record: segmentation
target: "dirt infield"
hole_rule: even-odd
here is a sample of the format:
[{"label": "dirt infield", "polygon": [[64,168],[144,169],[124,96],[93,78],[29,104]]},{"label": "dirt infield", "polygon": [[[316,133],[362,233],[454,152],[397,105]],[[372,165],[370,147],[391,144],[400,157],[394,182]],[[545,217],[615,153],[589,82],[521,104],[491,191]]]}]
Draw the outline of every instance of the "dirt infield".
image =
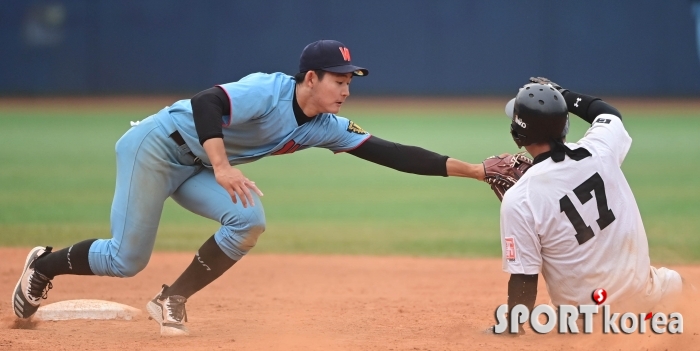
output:
[{"label": "dirt infield", "polygon": [[[494,309],[506,299],[507,274],[501,272],[499,260],[334,256],[272,255],[250,255],[214,283],[191,298],[187,305],[191,336],[178,338],[161,338],[156,323],[143,317],[133,321],[65,321],[18,325],[8,302],[28,250],[1,248],[0,254],[3,258],[0,270],[0,289],[7,299],[1,304],[0,350],[226,350],[593,350],[700,350],[700,309],[695,298],[679,310],[684,315],[684,333],[673,335],[638,334],[626,335],[538,335],[533,332],[517,339],[483,334],[483,330],[492,325]],[[176,276],[191,260],[190,253],[155,253],[146,269],[134,278],[57,276],[46,303],[79,298],[111,300],[143,309],[146,302],[159,290],[160,284],[172,282]],[[691,282],[700,282],[700,266],[675,266]],[[549,302],[541,279],[537,304]],[[603,322],[596,318],[596,326]],[[15,329],[19,326],[32,329]]]}]

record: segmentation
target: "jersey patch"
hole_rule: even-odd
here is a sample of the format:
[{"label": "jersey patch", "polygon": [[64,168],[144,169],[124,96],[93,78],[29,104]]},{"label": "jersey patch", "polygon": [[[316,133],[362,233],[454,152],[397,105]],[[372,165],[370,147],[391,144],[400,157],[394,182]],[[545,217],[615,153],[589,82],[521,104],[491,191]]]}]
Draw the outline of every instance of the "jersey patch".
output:
[{"label": "jersey patch", "polygon": [[515,242],[514,238],[510,237],[506,237],[505,240],[505,255],[507,260],[510,261],[515,261],[516,259],[516,251]]},{"label": "jersey patch", "polygon": [[610,119],[602,118],[598,118],[593,122],[596,123],[601,123],[610,124],[611,120]]},{"label": "jersey patch", "polygon": [[348,126],[347,131],[350,132],[358,134],[366,134],[368,133],[364,130],[358,125],[352,121],[349,121],[349,125]]}]

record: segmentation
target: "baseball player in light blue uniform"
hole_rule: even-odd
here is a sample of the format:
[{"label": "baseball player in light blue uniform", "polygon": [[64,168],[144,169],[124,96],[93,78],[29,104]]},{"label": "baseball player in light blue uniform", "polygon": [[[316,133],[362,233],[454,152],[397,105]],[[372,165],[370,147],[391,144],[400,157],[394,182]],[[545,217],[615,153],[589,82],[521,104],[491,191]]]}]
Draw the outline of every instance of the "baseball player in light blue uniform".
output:
[{"label": "baseball player in light blue uniform", "polygon": [[[164,201],[170,196],[183,207],[202,216],[222,222],[222,226],[215,235],[216,242],[231,259],[238,260],[252,248],[265,227],[265,216],[262,205],[254,191],[253,202],[258,205],[244,207],[229,200],[230,196],[216,181],[212,170],[196,161],[191,152],[205,165],[211,164],[197,136],[193,121],[191,103],[189,99],[179,101],[132,127],[117,143],[118,181],[111,218],[113,239],[95,241],[90,249],[89,258],[90,267],[95,274],[114,276],[133,276],[145,267],[153,247]],[[226,152],[231,166],[255,161],[268,155],[290,153],[311,147],[322,147],[337,152],[353,149],[368,138],[368,134],[348,132],[349,119],[325,113],[298,127],[295,119],[285,118],[293,113],[291,103],[296,84],[292,77],[281,73],[270,74],[256,73],[243,78],[238,82],[221,85],[235,109],[235,116],[223,116],[222,121]],[[187,143],[179,148],[169,136],[177,131]],[[122,238],[133,236],[128,232],[141,233],[136,240],[126,242]],[[161,153],[162,148],[170,151]],[[222,201],[211,201],[218,198]]]},{"label": "baseball player in light blue uniform", "polygon": [[116,144],[117,164],[117,180],[111,215],[111,238],[86,240],[55,252],[49,247],[38,246],[30,251],[12,297],[15,314],[22,319],[31,317],[52,285],[51,279],[63,274],[132,277],[146,267],[152,251],[165,200],[170,197],[189,211],[221,223],[221,228],[201,246],[190,265],[172,285],[164,287],[147,305],[148,313],[161,325],[161,335],[187,335],[189,330],[182,324],[186,320],[185,303],[188,298],[220,276],[253,247],[265,229],[265,215],[260,199],[262,192],[235,167],[267,156],[288,154],[312,147],[326,148],[334,152],[346,152],[369,161],[405,172],[425,175],[458,176],[484,179],[482,164],[470,164],[417,147],[397,144],[372,136],[350,120],[335,115],[349,94],[349,84],[354,76],[367,76],[368,70],[351,64],[349,48],[334,40],[321,40],[308,45],[300,57],[300,72],[296,75],[254,73],[232,83],[223,84],[200,92],[191,99],[181,100],[132,126]]}]

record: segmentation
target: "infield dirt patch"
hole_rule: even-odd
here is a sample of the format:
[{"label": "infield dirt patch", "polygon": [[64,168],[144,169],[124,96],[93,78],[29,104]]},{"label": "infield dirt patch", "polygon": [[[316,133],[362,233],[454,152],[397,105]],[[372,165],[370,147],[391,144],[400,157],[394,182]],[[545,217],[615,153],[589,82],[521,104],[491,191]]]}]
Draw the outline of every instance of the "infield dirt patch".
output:
[{"label": "infield dirt patch", "polygon": [[[481,333],[494,323],[493,317],[496,307],[506,301],[508,275],[502,272],[498,259],[450,259],[391,257],[278,255],[249,255],[218,280],[191,298],[187,306],[191,336],[178,338],[161,338],[157,324],[145,318],[146,314],[134,321],[72,321],[29,323],[18,323],[11,310],[10,299],[28,249],[1,248],[0,254],[3,258],[0,270],[0,292],[7,298],[0,305],[0,350],[348,350],[668,350],[700,350],[700,308],[696,297],[691,297],[679,311],[684,315],[684,333],[673,335],[638,334],[626,335],[538,335],[531,331],[518,339]],[[45,303],[78,298],[111,300],[144,310],[145,303],[156,294],[163,283],[171,283],[193,258],[191,253],[154,253],[147,268],[134,278],[58,276]],[[700,266],[672,266],[688,280],[700,286]],[[544,283],[541,278],[537,304],[549,302]]]}]

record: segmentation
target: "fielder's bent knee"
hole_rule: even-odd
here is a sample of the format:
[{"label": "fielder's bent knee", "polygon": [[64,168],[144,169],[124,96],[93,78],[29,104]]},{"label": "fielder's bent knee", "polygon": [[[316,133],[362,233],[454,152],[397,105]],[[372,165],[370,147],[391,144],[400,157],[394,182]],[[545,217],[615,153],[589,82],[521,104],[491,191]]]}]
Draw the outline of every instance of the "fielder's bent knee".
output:
[{"label": "fielder's bent knee", "polygon": [[239,260],[251,249],[255,246],[260,236],[265,230],[265,219],[264,214],[259,213],[250,217],[245,221],[240,220],[236,221],[226,222],[215,235],[216,242],[225,253],[233,260]]},{"label": "fielder's bent knee", "polygon": [[260,235],[265,231],[265,225],[264,224],[260,225],[251,226],[248,230],[247,235],[244,236],[239,245],[240,249],[246,252],[253,248],[256,244]]}]

